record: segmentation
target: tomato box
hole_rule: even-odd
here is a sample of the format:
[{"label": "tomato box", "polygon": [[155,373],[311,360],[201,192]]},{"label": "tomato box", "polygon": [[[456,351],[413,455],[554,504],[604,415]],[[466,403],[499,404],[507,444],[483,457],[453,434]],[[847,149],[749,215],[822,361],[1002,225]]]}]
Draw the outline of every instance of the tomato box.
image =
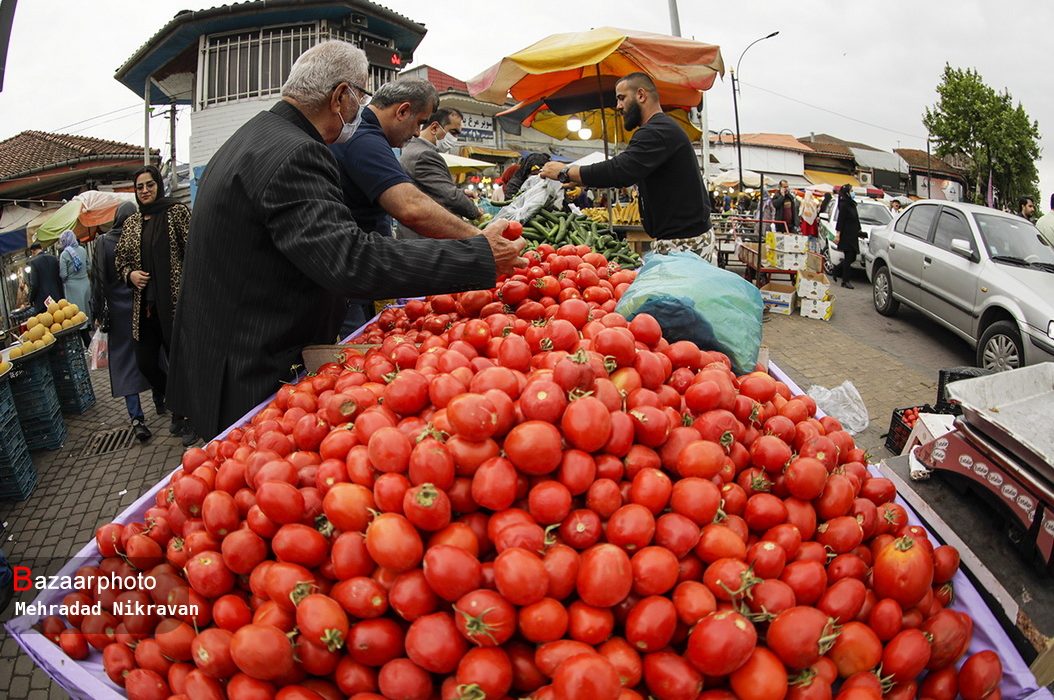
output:
[{"label": "tomato box", "polygon": [[911,415],[911,412],[922,413],[933,413],[935,409],[927,403],[920,406],[912,406],[895,409],[892,414],[890,427],[886,437],[885,446],[894,454],[900,454],[907,443],[915,424],[914,420],[907,418],[905,414]]},{"label": "tomato box", "polygon": [[825,299],[803,298],[800,301],[800,313],[802,317],[828,321],[831,319],[834,309],[834,297],[829,297]]},{"label": "tomato box", "polygon": [[791,315],[794,309],[796,300],[796,291],[794,286],[786,283],[771,282],[761,287],[760,291],[764,305],[770,312],[785,315]]}]

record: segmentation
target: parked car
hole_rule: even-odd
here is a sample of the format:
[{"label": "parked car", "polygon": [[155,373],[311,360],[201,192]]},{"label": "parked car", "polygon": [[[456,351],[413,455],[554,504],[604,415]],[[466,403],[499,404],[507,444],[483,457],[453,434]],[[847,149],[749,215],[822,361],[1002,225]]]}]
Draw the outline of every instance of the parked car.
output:
[{"label": "parked car", "polygon": [[[862,197],[857,199],[857,209],[861,225],[860,248],[861,253],[854,262],[853,267],[866,270],[865,260],[869,237],[873,229],[888,225],[894,218],[888,206],[883,201]],[[833,197],[826,211],[821,213],[820,222],[820,251],[825,257],[825,271],[829,274],[842,262],[843,254],[835,248],[835,241],[838,206],[838,197]]]},{"label": "parked car", "polygon": [[1054,250],[1033,224],[1017,216],[982,206],[924,199],[907,207],[891,226],[873,229],[869,242],[867,275],[872,282],[874,306],[879,313],[892,317],[902,302],[951,330],[976,348],[976,365],[989,369],[1002,370],[1054,360]]}]

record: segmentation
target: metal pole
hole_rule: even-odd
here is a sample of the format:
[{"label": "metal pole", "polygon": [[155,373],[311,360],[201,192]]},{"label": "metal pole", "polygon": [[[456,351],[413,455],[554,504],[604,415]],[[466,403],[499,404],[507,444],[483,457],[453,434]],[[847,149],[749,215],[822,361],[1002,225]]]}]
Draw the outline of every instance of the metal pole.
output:
[{"label": "metal pole", "polygon": [[931,198],[931,185],[932,173],[931,166],[930,143],[929,137],[928,135],[926,140],[927,154],[927,199]]},{"label": "metal pole", "polygon": [[739,178],[739,191],[742,192],[744,186],[742,156],[740,132],[736,83],[737,81],[735,70],[731,69],[732,86],[736,131],[736,142],[737,158]]},{"label": "metal pole", "polygon": [[764,257],[763,242],[763,210],[765,194],[765,172],[759,172],[760,181],[759,188],[758,217],[758,236],[757,240],[758,264],[755,274],[755,283],[759,282],[761,278],[760,270],[763,264]]},{"label": "metal pole", "polygon": [[147,78],[144,89],[144,165],[150,165],[150,117],[151,95],[151,79]]},{"label": "metal pole", "polygon": [[[596,71],[598,86],[598,91],[600,95],[600,110],[605,160],[609,157],[608,139],[606,121],[606,113],[603,102],[603,90],[599,62],[596,66]],[[614,190],[608,188],[607,208],[609,228],[609,232],[613,234],[613,210],[611,201]]]},{"label": "metal pole", "polygon": [[170,152],[171,184],[169,192],[174,193],[178,183],[178,177],[176,169],[177,164],[176,157],[176,106],[174,102],[170,108]]},{"label": "metal pole", "polygon": [[681,33],[677,3],[677,0],[668,0],[671,25],[671,31],[674,36],[680,37]]}]

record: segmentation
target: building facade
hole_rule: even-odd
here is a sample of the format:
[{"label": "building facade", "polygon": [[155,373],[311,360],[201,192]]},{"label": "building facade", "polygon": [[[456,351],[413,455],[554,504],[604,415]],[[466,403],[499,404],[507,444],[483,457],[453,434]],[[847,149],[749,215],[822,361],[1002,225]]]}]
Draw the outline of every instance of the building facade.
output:
[{"label": "building facade", "polygon": [[196,11],[182,11],[151,37],[118,70],[114,77],[144,100],[144,108],[183,105],[192,107],[189,163],[195,181],[221,144],[246,121],[275,102],[294,62],[304,51],[321,42],[333,39],[346,41],[364,49],[370,64],[367,89],[373,90],[394,78],[411,59],[426,31],[421,24],[368,0],[257,0]]}]

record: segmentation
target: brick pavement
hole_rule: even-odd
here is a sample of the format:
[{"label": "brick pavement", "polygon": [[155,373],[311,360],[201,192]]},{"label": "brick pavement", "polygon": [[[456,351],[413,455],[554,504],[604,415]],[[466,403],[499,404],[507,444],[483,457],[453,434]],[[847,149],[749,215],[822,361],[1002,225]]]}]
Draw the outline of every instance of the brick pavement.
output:
[{"label": "brick pavement", "polygon": [[[91,372],[97,403],[82,416],[65,416],[69,435],[61,449],[33,452],[33,461],[39,475],[38,485],[28,500],[20,503],[0,503],[0,521],[3,525],[1,545],[13,565],[32,560],[34,567],[43,566],[52,574],[92,537],[97,526],[110,520],[178,465],[183,449],[179,439],[168,434],[169,418],[156,416],[150,404],[148,393],[143,394],[146,417],[154,436],[144,444],[133,440],[129,449],[81,458],[81,453],[94,434],[129,425],[123,398],[111,398],[107,370]],[[18,646],[5,631],[0,632],[0,698],[40,700],[68,697]],[[13,614],[13,602],[4,615],[5,621]]]}]

